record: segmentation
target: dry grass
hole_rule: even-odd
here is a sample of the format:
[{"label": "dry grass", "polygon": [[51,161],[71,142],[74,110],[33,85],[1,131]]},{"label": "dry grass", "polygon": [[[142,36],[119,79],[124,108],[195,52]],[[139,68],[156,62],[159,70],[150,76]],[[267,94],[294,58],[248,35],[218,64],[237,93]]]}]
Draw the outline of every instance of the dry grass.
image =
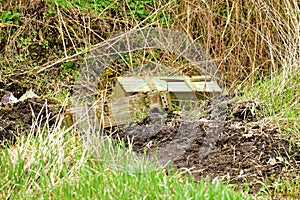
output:
[{"label": "dry grass", "polygon": [[[298,77],[300,63],[300,12],[299,3],[295,0],[270,1],[258,0],[197,0],[175,1],[158,0],[155,4],[146,3],[144,8],[138,11],[148,11],[143,14],[129,14],[136,12],[138,8],[130,5],[126,0],[119,1],[113,0],[110,7],[103,8],[74,6],[67,8],[63,1],[20,0],[16,1],[9,0],[0,2],[0,89],[21,93],[31,87],[36,93],[64,99],[71,90],[77,75],[77,71],[88,52],[101,42],[117,33],[148,26],[166,28],[179,31],[190,36],[206,50],[214,60],[228,91],[234,91],[236,87],[250,89],[254,91],[251,95],[259,97],[264,100],[269,99],[269,115],[282,120],[281,124],[285,124],[288,120],[293,125],[284,128],[292,127],[293,133],[298,133],[299,121],[296,114],[288,112],[299,104],[299,82],[293,80]],[[5,170],[15,166],[21,165],[25,167],[20,169],[21,174],[29,168],[36,165],[36,171],[45,171],[45,177],[51,172],[55,177],[55,181],[61,181],[59,175],[64,167],[76,171],[80,166],[85,153],[81,151],[82,145],[77,138],[73,137],[65,143],[64,137],[66,132],[59,130],[52,131],[44,130],[48,134],[46,139],[43,137],[34,139],[28,138],[20,141],[18,148],[13,148],[1,155],[11,162]],[[143,74],[145,71],[129,68],[135,65],[145,65],[153,63],[174,68],[173,73],[182,73],[187,74],[194,71],[191,65],[178,56],[168,52],[155,50],[146,50],[125,55],[123,59],[116,61],[107,73],[106,78],[111,78],[124,72],[128,73]],[[285,102],[277,103],[281,96],[289,94],[291,98]],[[24,181],[29,181],[31,186],[38,192],[35,181],[31,181],[25,177]],[[49,181],[46,177],[45,188],[48,188],[52,180],[50,176]],[[66,190],[65,186],[61,186],[55,195],[60,196],[60,190]],[[12,188],[16,180],[7,178],[6,173],[2,173],[7,179],[12,181]],[[266,89],[270,92],[271,98],[267,95],[262,95]],[[258,80],[263,83],[256,88]],[[72,143],[78,144],[77,148],[73,148]],[[23,193],[28,185],[24,184]],[[87,184],[95,182],[93,178]],[[107,88],[107,81],[102,85]],[[270,82],[264,80],[271,77]],[[287,106],[280,111],[282,105]],[[127,177],[121,183],[126,183]],[[92,168],[93,172],[99,169]],[[64,159],[70,163],[66,164]],[[35,160],[40,157],[40,161]],[[18,158],[21,162],[17,163]],[[98,184],[95,188],[102,185]]]},{"label": "dry grass", "polygon": [[[1,41],[2,51],[1,49],[2,65],[10,70],[0,72],[9,77],[18,74],[32,74],[37,76],[47,74],[51,75],[51,70],[61,73],[70,74],[63,71],[63,63],[69,61],[74,62],[84,55],[94,45],[110,37],[117,32],[145,26],[156,26],[179,30],[191,36],[205,48],[214,59],[228,88],[234,89],[237,84],[253,85],[261,75],[266,75],[274,73],[288,65],[299,65],[299,6],[295,0],[285,0],[280,4],[274,0],[269,2],[248,0],[244,1],[223,0],[211,1],[204,0],[200,1],[193,0],[176,2],[175,1],[167,2],[160,0],[153,6],[149,6],[144,10],[149,10],[149,14],[144,19],[137,19],[139,16],[131,16],[125,13],[132,12],[132,8],[124,1],[112,3],[122,9],[105,9],[97,14],[95,8],[90,15],[85,13],[78,8],[67,9],[55,4],[38,1],[26,1],[2,3],[0,9],[4,11],[17,9],[21,16],[11,22],[3,21],[1,24],[2,28],[1,33],[6,36]],[[174,56],[168,55],[170,59],[174,60]],[[102,16],[105,11],[105,17]]]},{"label": "dry grass", "polygon": [[233,1],[229,0],[207,1],[185,1],[180,4],[181,12],[177,13],[174,26],[189,34],[195,39],[202,43],[206,50],[211,53],[219,67],[224,80],[228,83],[228,88],[234,88],[237,83],[241,83],[253,85],[259,77],[273,73],[277,73],[278,69],[283,69],[289,65],[299,65],[299,23],[299,6],[296,1],[292,1],[286,0],[280,3],[276,1],[269,1],[268,3],[264,1]]}]

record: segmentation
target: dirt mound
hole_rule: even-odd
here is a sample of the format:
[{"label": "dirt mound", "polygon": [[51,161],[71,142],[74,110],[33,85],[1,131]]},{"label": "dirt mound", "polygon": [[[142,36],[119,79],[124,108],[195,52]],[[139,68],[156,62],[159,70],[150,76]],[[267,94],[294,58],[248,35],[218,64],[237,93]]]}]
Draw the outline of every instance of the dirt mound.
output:
[{"label": "dirt mound", "polygon": [[[300,171],[300,151],[299,136],[293,144],[290,138],[281,135],[277,127],[260,118],[256,111],[263,107],[254,101],[245,101],[241,102],[229,101],[227,105],[228,109],[224,127],[215,145],[207,155],[203,156],[199,155],[201,148],[209,148],[209,144],[204,144],[206,132],[209,125],[209,116],[198,121],[190,122],[182,122],[179,117],[175,117],[175,122],[171,127],[168,122],[158,130],[157,122],[160,116],[156,116],[153,122],[153,116],[145,120],[137,126],[140,130],[136,130],[134,126],[124,130],[117,136],[127,140],[132,138],[134,150],[140,153],[147,149],[149,153],[158,152],[158,159],[164,161],[170,159],[175,154],[180,156],[174,157],[172,165],[178,168],[188,168],[194,176],[196,181],[204,177],[213,179],[218,177],[225,182],[241,185],[248,184],[250,192],[256,192],[262,185],[261,181],[267,178],[271,179],[280,177],[283,179],[295,180],[296,176]],[[168,148],[168,152],[158,150],[163,149],[174,141],[184,149],[184,153],[179,154],[180,148]],[[176,141],[176,136],[181,125],[187,130],[181,134],[182,141]],[[197,129],[197,137],[189,137],[189,131]],[[188,139],[192,139],[191,143]]]},{"label": "dirt mound", "polygon": [[[133,147],[136,152],[142,153],[147,149],[148,154],[152,155],[158,151],[159,152],[158,159],[163,162],[172,159],[172,165],[178,168],[187,168],[194,176],[197,182],[200,178],[209,178],[213,179],[218,177],[225,182],[241,185],[246,184],[249,186],[250,192],[256,192],[262,185],[262,181],[266,178],[276,178],[288,179],[292,181],[296,179],[296,175],[300,173],[300,152],[299,137],[294,136],[294,142],[287,136],[283,136],[276,127],[258,116],[256,110],[261,109],[261,105],[254,101],[246,101],[242,102],[228,101],[227,106],[227,113],[223,129],[216,143],[206,156],[202,156],[200,149],[206,148],[210,148],[209,144],[204,143],[210,119],[209,115],[203,114],[199,120],[193,121],[183,121],[181,115],[170,115],[166,117],[158,113],[149,116],[141,122],[126,128],[123,128],[113,136],[133,141]],[[17,133],[28,133],[35,126],[43,126],[45,122],[49,122],[49,126],[54,125],[58,112],[57,106],[42,99],[28,99],[24,101],[4,106],[0,106],[0,142],[9,141],[15,141]],[[192,136],[189,134],[193,131],[196,135]],[[210,105],[206,108],[209,114]]]},{"label": "dirt mound", "polygon": [[261,187],[261,181],[265,178],[277,177],[296,178],[296,174],[300,171],[300,162],[299,147],[293,146],[288,138],[282,138],[278,132],[278,130],[268,123],[264,124],[257,122],[234,121],[230,120],[226,122],[224,130],[212,152],[200,161],[198,151],[201,145],[201,137],[194,141],[193,145],[182,157],[175,161],[175,166],[180,167],[191,168],[192,174],[196,177],[203,177],[207,176],[214,178],[218,176],[225,181],[229,180],[229,183],[234,183],[238,184],[247,183],[251,189],[255,191]]},{"label": "dirt mound", "polygon": [[58,109],[57,106],[54,106],[54,102],[50,102],[49,100],[46,100],[34,98],[35,99],[27,99],[14,104],[9,104],[5,106],[0,104],[0,144],[10,142],[14,143],[16,141],[16,137],[22,134],[27,134],[31,130],[35,128],[42,127],[46,124],[51,126],[55,123],[56,117],[58,113]]}]

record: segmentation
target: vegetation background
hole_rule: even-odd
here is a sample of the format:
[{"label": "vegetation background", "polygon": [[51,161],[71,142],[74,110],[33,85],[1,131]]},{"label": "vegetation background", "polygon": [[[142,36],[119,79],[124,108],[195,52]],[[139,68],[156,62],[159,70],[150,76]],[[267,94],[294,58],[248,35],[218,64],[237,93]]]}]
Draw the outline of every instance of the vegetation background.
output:
[{"label": "vegetation background", "polygon": [[[1,97],[5,90],[12,90],[18,98],[27,90],[32,89],[39,95],[54,99],[61,103],[71,94],[73,85],[83,59],[94,46],[115,34],[135,28],[149,26],[173,29],[189,35],[205,49],[214,60],[229,93],[239,92],[243,95],[239,98],[251,99],[255,98],[266,105],[263,114],[280,127],[284,134],[299,134],[300,52],[300,6],[297,0],[213,0],[174,0],[170,1],[160,0],[67,0],[0,0],[0,75]],[[188,180],[180,183],[181,177],[176,173],[168,179],[160,169],[156,173],[139,176],[115,172],[103,167],[101,163],[93,164],[94,160],[86,154],[78,139],[61,136],[64,131],[55,129],[47,130],[53,140],[38,138],[22,139],[17,147],[1,150],[0,185],[2,198],[72,198],[89,197],[125,199],[132,198],[181,198],[194,197],[205,198],[207,194],[212,199],[222,196],[226,198],[245,198],[245,193],[235,192],[218,183],[203,182],[199,184],[195,184]],[[165,64],[172,64],[179,72],[188,74],[192,69],[183,62],[167,52],[149,51],[147,59]],[[117,63],[105,72],[108,78],[122,74],[132,64],[141,62],[141,56],[137,53],[133,59],[127,59],[127,63]],[[290,190],[278,191],[284,196],[289,195]],[[299,184],[289,186],[299,192]],[[33,162],[37,158],[45,158],[37,163]],[[126,184],[132,187],[121,189]],[[29,171],[26,166],[32,166]],[[14,160],[10,155],[15,155]],[[103,191],[100,195],[97,191]]]}]

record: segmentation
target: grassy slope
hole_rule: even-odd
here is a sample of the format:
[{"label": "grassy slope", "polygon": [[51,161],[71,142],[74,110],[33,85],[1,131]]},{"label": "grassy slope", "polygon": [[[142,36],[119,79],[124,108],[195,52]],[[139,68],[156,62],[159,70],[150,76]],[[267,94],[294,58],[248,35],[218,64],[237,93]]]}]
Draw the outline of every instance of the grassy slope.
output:
[{"label": "grassy slope", "polygon": [[[297,18],[283,15],[274,15],[270,10],[260,13],[246,3],[240,6],[236,6],[231,9],[225,1],[218,1],[210,4],[204,0],[203,5],[194,0],[186,4],[171,5],[174,10],[165,8],[161,14],[155,14],[151,20],[159,23],[166,27],[175,28],[192,34],[194,38],[199,37],[206,49],[213,54],[230,83],[237,83],[241,82],[248,87],[243,98],[257,98],[266,105],[265,116],[272,119],[282,127],[283,132],[299,134],[299,63],[297,64],[297,53],[287,45],[292,42],[297,44],[297,38],[293,38],[297,33]],[[26,197],[34,199],[39,198],[68,199],[72,198],[125,199],[156,198],[191,199],[244,199],[241,193],[236,193],[221,184],[208,182],[203,182],[196,184],[189,178],[184,178],[180,173],[172,172],[167,176],[162,169],[158,169],[154,172],[139,174],[130,174],[104,165],[99,161],[89,156],[79,139],[72,135],[66,136],[62,130],[50,131],[50,135],[35,138],[31,136],[24,138],[14,147],[1,149],[0,160],[0,198],[22,199]],[[20,81],[27,87],[33,87],[40,93],[65,97],[64,91],[69,89],[68,85],[72,80],[77,63],[69,56],[77,53],[102,40],[78,31],[74,34],[71,30],[78,28],[72,19],[67,18],[68,14],[65,8],[74,9],[80,9],[82,13],[93,10],[92,14],[98,13],[102,17],[112,18],[105,5],[100,5],[102,1],[82,4],[83,1],[75,0],[71,4],[64,1],[50,1],[49,5],[45,6],[48,21],[44,21],[45,27],[39,31],[30,30],[30,35],[25,31],[23,21],[27,19],[24,11],[16,5],[11,7],[3,2],[6,10],[1,15],[2,35],[9,39],[5,44],[6,50],[5,54],[1,54],[1,74],[0,81],[8,81],[10,76],[21,74],[28,80]],[[123,20],[129,29],[154,11],[150,9],[146,9],[133,1],[128,1],[127,12],[126,16],[118,13],[114,16],[122,16],[107,23],[111,23]],[[63,47],[61,33],[67,35],[68,31],[60,27],[57,19],[62,19],[67,22],[66,29],[70,31],[75,47],[69,39],[65,38],[67,46]],[[289,196],[291,190],[297,191],[299,183],[292,183],[285,192],[280,186],[277,191]],[[272,76],[256,83],[257,75],[266,74],[267,70],[272,70]],[[281,27],[279,24],[290,25],[291,29],[283,27],[278,34],[272,35],[273,29],[268,27]],[[152,1],[145,1],[144,5],[156,9],[163,5],[159,2],[154,5]],[[34,51],[33,46],[46,54],[28,54],[27,49]],[[58,63],[48,70],[43,70],[41,74],[36,72],[54,62]],[[277,19],[278,24],[267,24],[268,18]],[[257,4],[276,9],[259,0]],[[214,14],[209,16],[204,9],[210,9]],[[286,8],[278,8],[282,11],[293,5],[285,4]],[[1,38],[1,48],[5,39]],[[112,6],[110,12],[117,9]],[[97,21],[97,25],[106,23]],[[282,70],[277,70],[277,66],[281,66]],[[236,79],[238,73],[242,78]],[[59,9],[65,12],[58,14]],[[279,186],[286,183],[278,182]],[[53,4],[57,2],[58,8]],[[185,14],[179,13],[179,9]],[[173,21],[170,23],[170,15]],[[270,184],[266,188],[274,186]],[[244,29],[240,27],[251,27]],[[105,38],[110,35],[106,33]]]}]

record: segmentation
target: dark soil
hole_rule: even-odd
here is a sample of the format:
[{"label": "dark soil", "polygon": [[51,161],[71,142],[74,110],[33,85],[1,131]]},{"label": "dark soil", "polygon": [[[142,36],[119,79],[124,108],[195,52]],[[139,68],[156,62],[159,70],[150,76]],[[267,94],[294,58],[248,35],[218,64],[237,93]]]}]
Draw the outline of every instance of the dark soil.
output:
[{"label": "dark soil", "polygon": [[[141,123],[122,130],[117,136],[128,140],[128,135],[133,141],[133,147],[135,151],[141,153],[147,148],[149,156],[156,152],[160,163],[165,164],[167,160],[172,160],[172,165],[178,168],[188,169],[198,182],[202,178],[208,178],[213,179],[217,177],[223,181],[232,184],[236,184],[242,187],[247,183],[250,193],[256,193],[262,186],[262,181],[267,179],[272,180],[279,178],[292,181],[295,180],[300,171],[300,141],[299,136],[294,136],[295,142],[291,143],[290,137],[280,133],[277,127],[258,116],[254,111],[261,109],[261,105],[254,101],[244,101],[242,102],[230,101],[227,104],[228,110],[223,130],[216,143],[208,154],[203,157],[200,150],[209,146],[204,144],[204,140],[208,126],[209,116],[193,122],[182,122],[179,116],[173,125],[158,126],[159,116],[149,117]],[[184,126],[185,132],[181,133],[182,140],[178,142],[178,130]],[[190,131],[197,129],[197,137],[189,136]],[[182,147],[172,146],[175,142]]]},{"label": "dark soil", "polygon": [[11,144],[15,143],[18,137],[22,134],[28,134],[31,130],[35,133],[38,128],[42,128],[46,125],[50,127],[54,124],[58,114],[58,109],[56,105],[52,102],[48,100],[38,99],[27,99],[27,100],[13,104],[5,105],[0,105],[0,144],[6,144],[10,143]]},{"label": "dark soil", "polygon": [[[202,178],[208,178],[213,179],[217,177],[223,181],[241,186],[247,184],[251,193],[257,192],[262,186],[262,181],[267,178],[271,180],[279,178],[292,180],[295,180],[300,171],[300,164],[299,137],[294,136],[295,142],[291,142],[290,137],[280,133],[277,127],[258,116],[252,109],[258,110],[262,107],[257,102],[253,101],[236,102],[231,100],[227,104],[228,109],[223,130],[215,144],[207,155],[201,156],[200,149],[206,148],[210,145],[204,144],[204,140],[210,117],[203,115],[200,120],[188,121],[183,121],[181,116],[175,115],[170,115],[164,120],[160,114],[156,113],[151,115],[141,122],[133,125],[128,128],[123,128],[115,135],[124,139],[133,138],[133,147],[136,152],[141,153],[147,148],[149,155],[153,155],[153,152],[159,152],[158,158],[164,165],[167,161],[171,160],[172,165],[180,169],[188,169],[198,182]],[[37,121],[41,122],[39,126],[43,126],[44,122],[48,121],[50,126],[54,124],[57,116],[57,107],[51,102],[40,99],[27,99],[26,101],[4,106],[0,106],[0,139],[1,143],[16,140],[16,133],[27,133],[34,128],[38,127]],[[190,135],[191,131],[197,131],[194,137]],[[179,130],[186,130],[184,131],[179,134]],[[209,106],[205,109],[210,110]]]},{"label": "dark soil", "polygon": [[[277,127],[269,123],[252,111],[261,109],[261,105],[254,101],[237,102],[231,101],[227,104],[228,110],[224,127],[216,143],[212,148],[208,155],[202,156],[200,150],[210,146],[204,142],[209,124],[210,116],[203,116],[198,120],[190,122],[182,120],[181,116],[170,116],[165,120],[161,120],[161,115],[152,115],[140,123],[121,130],[117,135],[125,140],[133,136],[133,146],[135,151],[141,153],[147,148],[150,156],[159,149],[158,161],[165,163],[171,159],[172,165],[180,169],[187,168],[194,176],[196,181],[203,177],[208,177],[212,179],[218,177],[225,182],[241,185],[249,184],[250,192],[256,192],[262,185],[262,180],[276,178],[288,179],[293,181],[300,172],[299,136],[294,136],[295,142],[291,143],[291,136],[281,135]],[[63,57],[66,50],[69,56],[74,54],[73,43],[67,36],[62,44],[61,34],[70,34],[78,48],[85,48],[88,44],[97,44],[117,33],[127,30],[136,25],[133,19],[131,24],[123,20],[123,9],[113,10],[107,10],[107,18],[84,14],[75,10],[70,10],[62,8],[60,17],[50,12],[49,5],[43,1],[17,1],[13,4],[4,0],[3,9],[13,11],[15,7],[21,15],[20,19],[11,23],[20,25],[13,27],[8,23],[3,23],[0,33],[4,35],[0,41],[1,64],[9,69],[4,68],[0,72],[0,100],[6,92],[11,92],[18,98],[31,88],[38,94],[49,94],[49,92],[70,90],[74,77],[73,71],[78,70],[80,63],[73,60],[64,63],[60,63],[48,69],[45,67]],[[31,130],[48,125],[54,125],[59,109],[55,102],[43,99],[29,99],[23,102],[4,106],[0,104],[0,144],[9,142],[14,143],[20,134],[27,134]],[[226,78],[235,82],[238,77],[241,81],[247,73],[238,70],[234,73],[226,67],[236,63],[236,59],[243,60],[245,67],[249,62],[247,54],[232,54],[229,60],[224,63],[223,70]],[[206,22],[201,18],[202,14],[198,13],[198,17],[194,17],[193,35],[194,39],[203,34],[199,31]],[[86,33],[86,29],[82,28],[82,24],[86,24],[86,19],[90,19],[90,28],[94,33]],[[259,60],[264,64],[268,48],[260,54]],[[61,20],[74,31],[68,31],[60,28]],[[31,40],[30,45],[23,42],[23,38]],[[23,62],[19,59],[21,55],[26,57]],[[191,137],[190,133],[196,130],[196,134]],[[178,137],[179,130],[185,130]],[[81,55],[75,58],[81,61]],[[232,52],[243,52],[238,49]],[[59,89],[57,82],[62,83]],[[220,57],[218,54],[213,57]],[[240,73],[242,76],[235,76]],[[217,16],[214,20],[219,20]],[[254,46],[250,42],[249,46]],[[212,53],[212,48],[208,52]]]}]

